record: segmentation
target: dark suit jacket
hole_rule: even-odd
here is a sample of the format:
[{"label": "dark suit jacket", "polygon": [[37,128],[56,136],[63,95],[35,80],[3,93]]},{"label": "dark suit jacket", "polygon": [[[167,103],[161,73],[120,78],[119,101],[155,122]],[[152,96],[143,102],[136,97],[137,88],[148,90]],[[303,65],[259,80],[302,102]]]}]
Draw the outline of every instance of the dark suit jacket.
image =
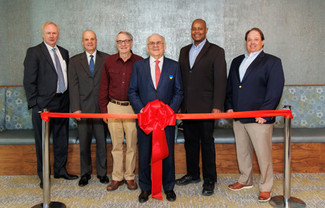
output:
[{"label": "dark suit jacket", "polygon": [[[57,90],[57,80],[58,78],[55,67],[52,60],[47,48],[43,41],[42,43],[34,47],[29,48],[27,51],[26,57],[24,61],[25,70],[24,71],[24,86],[28,103],[28,107],[31,108],[37,104],[41,109],[45,108],[55,95]],[[68,68],[69,56],[68,51],[61,47],[57,45],[63,58]]]},{"label": "dark suit jacket", "polygon": [[182,112],[186,113],[211,113],[213,108],[223,110],[226,90],[227,75],[225,56],[224,50],[220,47],[207,41],[206,42],[201,51],[198,55],[192,68],[190,68],[189,58],[189,54],[192,44],[186,46],[181,49],[179,58],[179,62],[181,70],[184,90],[184,98],[182,106]]},{"label": "dark suit jacket", "polygon": [[[241,111],[268,110],[272,110],[276,109],[279,103],[284,85],[284,75],[281,60],[274,56],[267,54],[262,51],[250,65],[247,69],[242,81],[240,83],[239,74],[239,68],[241,63],[245,56],[243,55],[236,57],[232,62],[228,78],[227,95],[225,106],[226,109],[232,109],[236,112]],[[245,118],[239,120],[243,123],[255,123],[255,118]],[[269,117],[265,118],[269,124],[275,121],[274,117]]]},{"label": "dark suit jacket", "polygon": [[94,77],[92,77],[90,71],[86,54],[86,51],[71,58],[69,65],[69,84],[70,104],[71,112],[75,111],[80,110],[85,113],[100,113],[98,102],[98,94],[103,64],[108,54],[98,51],[97,50],[94,72]]},{"label": "dark suit jacket", "polygon": [[135,112],[139,113],[142,108],[149,102],[157,99],[167,104],[176,112],[177,112],[183,98],[183,93],[181,76],[179,66],[177,62],[170,59],[164,57],[163,66],[157,90],[155,88],[151,78],[149,58],[138,61],[134,63],[131,78],[128,92],[128,96],[132,106]]}]

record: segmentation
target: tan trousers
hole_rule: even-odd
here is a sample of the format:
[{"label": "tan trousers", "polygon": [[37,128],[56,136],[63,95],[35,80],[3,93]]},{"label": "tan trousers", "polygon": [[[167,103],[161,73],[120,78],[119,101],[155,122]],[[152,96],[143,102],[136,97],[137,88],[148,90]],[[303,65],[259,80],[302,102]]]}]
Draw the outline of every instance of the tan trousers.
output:
[{"label": "tan trousers", "polygon": [[[111,152],[113,160],[113,167],[112,178],[113,180],[122,181],[123,179],[128,180],[134,180],[135,174],[136,155],[137,147],[137,138],[136,121],[133,119],[108,119],[108,126],[112,142],[112,150]],[[119,105],[109,102],[107,108],[109,114],[135,114],[131,106],[132,105],[127,106],[123,106]],[[125,172],[123,166],[123,148],[124,134],[125,134],[127,150],[126,151]]]},{"label": "tan trousers", "polygon": [[238,182],[244,185],[253,185],[253,165],[254,149],[256,154],[261,174],[261,180],[260,178],[259,188],[261,192],[269,192],[272,190],[273,182],[273,175],[272,152],[272,142],[273,124],[264,124],[250,123],[244,124],[239,121],[233,121],[233,127],[235,135],[237,156],[238,163],[240,172],[240,176]]}]

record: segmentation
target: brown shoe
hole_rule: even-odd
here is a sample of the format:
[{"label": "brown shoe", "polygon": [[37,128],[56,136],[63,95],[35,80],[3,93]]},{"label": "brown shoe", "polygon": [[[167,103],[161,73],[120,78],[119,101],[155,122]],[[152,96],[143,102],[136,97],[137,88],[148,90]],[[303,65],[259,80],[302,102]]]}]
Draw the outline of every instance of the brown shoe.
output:
[{"label": "brown shoe", "polygon": [[258,201],[261,202],[268,202],[271,198],[271,192],[260,192],[258,197]]},{"label": "brown shoe", "polygon": [[107,187],[107,191],[112,191],[116,190],[119,186],[123,184],[123,181],[120,181],[112,180]]},{"label": "brown shoe", "polygon": [[228,188],[233,191],[238,191],[244,189],[249,189],[253,187],[253,185],[245,185],[241,184],[238,182],[235,183],[230,185],[229,184]]},{"label": "brown shoe", "polygon": [[137,183],[133,180],[126,180],[127,188],[130,190],[136,190],[138,186],[137,187]]}]

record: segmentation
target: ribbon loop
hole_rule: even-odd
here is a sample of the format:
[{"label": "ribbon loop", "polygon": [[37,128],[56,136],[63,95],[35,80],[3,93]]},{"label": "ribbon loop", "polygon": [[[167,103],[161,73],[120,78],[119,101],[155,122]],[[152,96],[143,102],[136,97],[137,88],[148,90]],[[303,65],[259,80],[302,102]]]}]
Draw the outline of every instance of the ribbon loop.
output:
[{"label": "ribbon loop", "polygon": [[158,100],[150,102],[143,108],[143,112],[138,115],[138,122],[139,126],[148,136],[152,131],[152,196],[158,199],[162,199],[162,192],[161,194],[162,186],[162,160],[168,157],[169,153],[168,146],[164,129],[168,126],[176,124],[176,116],[173,111],[169,106]]}]

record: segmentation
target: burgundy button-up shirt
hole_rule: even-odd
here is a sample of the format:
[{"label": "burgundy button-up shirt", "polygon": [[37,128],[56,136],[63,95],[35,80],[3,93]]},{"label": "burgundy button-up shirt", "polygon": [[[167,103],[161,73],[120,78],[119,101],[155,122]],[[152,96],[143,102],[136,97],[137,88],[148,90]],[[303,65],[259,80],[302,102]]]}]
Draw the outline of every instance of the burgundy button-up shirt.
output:
[{"label": "burgundy button-up shirt", "polygon": [[102,113],[107,113],[107,105],[110,99],[122,101],[128,101],[128,91],[133,65],[133,63],[144,58],[141,57],[132,53],[131,57],[125,62],[120,57],[118,53],[117,54],[111,55],[107,57],[104,63],[103,68],[100,85],[98,100],[101,112]]}]

